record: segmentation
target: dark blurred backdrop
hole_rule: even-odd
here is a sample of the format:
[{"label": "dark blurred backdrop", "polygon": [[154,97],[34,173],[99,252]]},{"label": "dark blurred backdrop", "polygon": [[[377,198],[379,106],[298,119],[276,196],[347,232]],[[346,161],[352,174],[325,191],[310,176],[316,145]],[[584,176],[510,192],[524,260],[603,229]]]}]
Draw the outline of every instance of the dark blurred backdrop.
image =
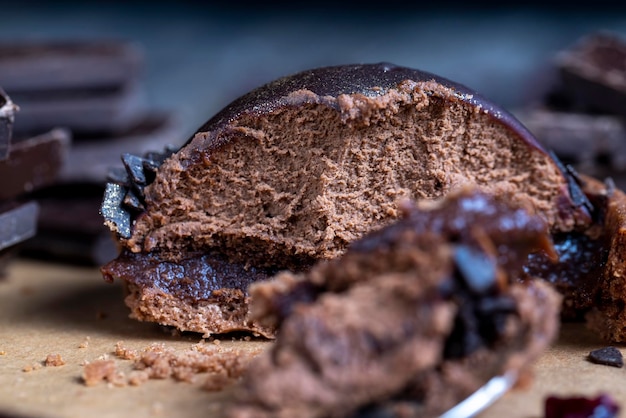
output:
[{"label": "dark blurred backdrop", "polygon": [[583,35],[600,30],[610,31],[626,36],[626,9],[618,3],[597,1],[573,5],[547,2],[525,2],[523,6],[498,2],[416,2],[409,6],[400,1],[287,3],[234,2],[215,4],[203,2],[152,2],[142,1],[97,3],[72,1],[50,2],[13,1],[0,3],[0,39],[5,42],[22,39],[72,39],[120,38],[136,41],[143,49],[146,61],[144,79],[149,101],[155,106],[171,109],[179,115],[186,133],[190,134],[207,119],[234,98],[250,89],[279,76],[316,66],[345,63],[386,61],[437,73],[473,88],[510,109],[522,106],[538,82],[542,70],[560,49],[568,47]]}]

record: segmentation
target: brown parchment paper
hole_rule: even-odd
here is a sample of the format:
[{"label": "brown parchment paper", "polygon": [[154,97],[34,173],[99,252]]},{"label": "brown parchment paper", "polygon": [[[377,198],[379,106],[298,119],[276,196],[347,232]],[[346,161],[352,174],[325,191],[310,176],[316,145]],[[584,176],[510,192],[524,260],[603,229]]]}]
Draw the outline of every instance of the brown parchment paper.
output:
[{"label": "brown parchment paper", "polygon": [[[198,375],[195,383],[177,382],[171,379],[149,381],[140,386],[117,387],[104,383],[90,388],[82,383],[83,363],[107,356],[112,359],[116,343],[122,341],[127,348],[140,350],[156,342],[183,352],[202,340],[199,334],[180,334],[154,324],[139,322],[128,318],[128,311],[123,302],[123,290],[120,283],[105,284],[96,268],[85,268],[17,259],[10,264],[5,278],[0,281],[0,411],[27,417],[175,417],[188,418],[216,416],[216,407],[222,398],[229,396],[229,390],[213,393],[202,389],[203,375]],[[591,364],[585,360],[589,351],[607,345],[585,329],[582,324],[564,324],[559,342],[544,354],[534,368],[534,379],[529,386],[511,391],[480,416],[484,418],[509,417],[542,417],[544,398],[549,394],[594,396],[607,392],[626,408],[626,369]],[[219,340],[220,350],[242,350],[254,353],[267,348],[272,343],[259,339],[248,341],[227,337]],[[41,366],[48,354],[60,354],[67,364],[59,367]],[[115,359],[121,371],[130,371],[132,361]]]}]

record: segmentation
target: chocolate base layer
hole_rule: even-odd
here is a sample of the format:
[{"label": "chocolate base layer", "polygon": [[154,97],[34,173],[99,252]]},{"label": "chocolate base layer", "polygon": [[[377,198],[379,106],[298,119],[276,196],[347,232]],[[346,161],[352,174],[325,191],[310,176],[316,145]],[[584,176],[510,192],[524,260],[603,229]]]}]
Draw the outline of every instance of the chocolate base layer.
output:
[{"label": "chocolate base layer", "polygon": [[[428,73],[387,64],[324,67],[277,80],[238,99],[204,125],[179,151],[158,156],[124,155],[125,172],[107,185],[102,211],[106,223],[117,235],[120,245],[140,258],[175,264],[199,254],[221,254],[227,262],[244,269],[301,271],[309,268],[316,260],[332,259],[344,253],[349,244],[371,230],[381,228],[398,217],[398,202],[404,199],[437,199],[467,183],[504,196],[541,214],[555,233],[583,229],[591,222],[588,205],[578,187],[553,158],[511,115],[464,87]],[[126,267],[118,269],[115,261],[105,266],[105,276],[126,278]],[[136,316],[143,303],[156,303],[157,296],[149,301],[139,297],[131,304]],[[141,289],[148,294],[159,277],[147,271],[151,275]],[[186,312],[194,309],[182,300],[176,308]],[[200,332],[212,332],[209,323]],[[169,322],[180,326],[177,317]],[[162,316],[161,324],[170,321]]]},{"label": "chocolate base layer", "polygon": [[[492,377],[508,372],[520,374],[531,364],[556,336],[560,298],[546,283],[535,281],[517,282],[527,253],[549,247],[546,225],[542,219],[483,195],[465,191],[428,210],[410,209],[405,218],[354,243],[344,256],[332,261],[318,264],[308,274],[297,276],[283,272],[273,281],[252,286],[253,307],[257,320],[280,324],[275,346],[252,362],[232,402],[225,408],[227,417],[335,417],[358,416],[357,411],[375,405],[390,410],[401,405],[412,410],[414,416],[437,416],[476,390]],[[481,206],[482,212],[471,210]]]},{"label": "chocolate base layer", "polygon": [[125,301],[131,310],[131,317],[139,320],[156,322],[165,325],[174,326],[183,331],[192,331],[210,334],[245,330],[268,337],[273,337],[275,330],[271,327],[264,327],[253,322],[248,313],[249,296],[247,290],[251,283],[268,279],[276,271],[260,270],[230,263],[221,254],[197,254],[176,263],[161,259],[155,255],[134,254],[125,250],[117,259],[101,268],[105,279],[113,282],[114,278],[125,280],[128,291]]}]

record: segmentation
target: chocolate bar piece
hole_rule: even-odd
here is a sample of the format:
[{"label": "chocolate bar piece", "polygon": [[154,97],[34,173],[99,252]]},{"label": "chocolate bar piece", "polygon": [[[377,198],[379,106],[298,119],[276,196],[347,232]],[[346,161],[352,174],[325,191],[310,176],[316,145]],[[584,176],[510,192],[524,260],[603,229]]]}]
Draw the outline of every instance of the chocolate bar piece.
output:
[{"label": "chocolate bar piece", "polygon": [[626,116],[626,42],[615,35],[608,33],[596,33],[582,39],[574,47],[559,54],[556,59],[557,65],[560,69],[563,86],[574,101],[591,111],[601,112]]},{"label": "chocolate bar piece", "polygon": [[105,227],[99,214],[99,208],[103,191],[103,186],[94,184],[79,184],[75,183],[55,185],[41,190],[32,195],[40,207],[40,211],[37,235],[20,247],[20,254],[25,256],[42,259],[50,259],[77,264],[100,265],[109,261],[117,255],[117,248],[109,230]]},{"label": "chocolate bar piece", "polygon": [[35,235],[36,231],[38,211],[38,206],[34,201],[20,205],[16,204],[7,204],[6,202],[0,210],[0,251],[6,249]]},{"label": "chocolate bar piece", "polygon": [[21,114],[14,126],[14,132],[31,135],[60,126],[71,129],[75,135],[116,132],[127,129],[141,117],[145,99],[138,85],[138,77],[142,62],[142,54],[138,47],[132,43],[120,41],[96,41],[52,42],[29,42],[0,44],[0,82],[15,101],[20,104]]},{"label": "chocolate bar piece", "polygon": [[622,118],[611,115],[601,115],[560,111],[543,107],[526,110],[517,114],[522,123],[545,145],[553,150],[564,162],[576,165],[577,169],[588,174],[596,174],[593,170],[599,165],[615,170],[626,170],[626,127],[625,122]]},{"label": "chocolate bar piece", "polygon": [[65,161],[70,141],[70,133],[63,129],[55,129],[47,133],[20,141],[14,141],[9,158],[0,162],[0,176],[3,180],[3,186],[0,190],[0,200],[11,199],[55,182]]},{"label": "chocolate bar piece", "polygon": [[14,113],[17,108],[6,93],[0,87],[0,161],[1,161],[7,158],[9,151],[12,133],[12,128],[14,120]]},{"label": "chocolate bar piece", "polygon": [[27,93],[32,97],[38,96],[42,98],[49,97],[51,93],[86,90],[97,90],[104,91],[117,88],[138,77],[141,69],[143,54],[138,45],[127,41],[107,40],[97,41],[29,41],[5,43],[0,44],[0,82],[7,91],[22,95]]},{"label": "chocolate bar piece", "polygon": [[76,136],[115,133],[127,129],[134,124],[143,116],[145,97],[136,85],[129,85],[122,88],[109,91],[91,90],[68,95],[51,95],[44,99],[39,99],[12,93],[13,97],[20,102],[20,118],[15,121],[14,128],[15,133],[31,134],[51,129],[60,126],[71,129]]}]

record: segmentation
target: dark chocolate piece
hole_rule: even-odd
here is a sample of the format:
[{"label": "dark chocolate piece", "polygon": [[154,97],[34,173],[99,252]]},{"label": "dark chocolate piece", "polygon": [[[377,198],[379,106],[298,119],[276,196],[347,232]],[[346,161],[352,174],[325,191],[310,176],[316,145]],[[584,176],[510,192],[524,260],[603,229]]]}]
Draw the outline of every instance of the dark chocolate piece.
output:
[{"label": "dark chocolate piece", "polygon": [[605,347],[595,350],[591,351],[588,356],[588,360],[593,363],[611,366],[620,368],[623,367],[623,357],[620,351],[615,347]]},{"label": "dark chocolate piece", "polygon": [[12,131],[14,120],[14,114],[17,108],[6,93],[0,87],[0,161],[6,159],[9,153],[11,141]]},{"label": "dark chocolate piece", "polygon": [[596,174],[592,171],[599,165],[615,170],[626,170],[626,127],[622,118],[609,115],[597,115],[559,111],[543,108],[537,108],[518,113],[519,118],[532,133],[544,144],[551,149],[563,160],[567,163],[575,164],[578,170],[587,174]]},{"label": "dark chocolate piece", "polygon": [[0,162],[0,177],[3,181],[3,186],[0,190],[0,199],[11,199],[17,196],[24,195],[45,186],[50,185],[56,182],[66,159],[71,140],[69,131],[62,129],[55,129],[49,132],[30,138],[18,141],[13,141],[9,158]]},{"label": "dark chocolate piece", "polygon": [[27,257],[65,262],[74,264],[93,265],[101,265],[111,260],[119,253],[109,230],[103,225],[99,210],[104,186],[92,184],[69,184],[65,183],[47,187],[28,196],[39,203],[40,208],[37,235],[19,247],[19,254]]},{"label": "dark chocolate piece", "polygon": [[561,72],[562,82],[564,87],[577,103],[582,105],[590,111],[595,111],[626,116],[626,42],[616,35],[608,32],[604,33],[595,33],[582,39],[570,49],[560,53],[556,60]]},{"label": "dark chocolate piece", "polygon": [[34,99],[28,95],[24,96],[8,91],[20,107],[20,117],[15,121],[14,130],[15,134],[30,135],[57,127],[62,127],[70,129],[76,137],[87,136],[104,136],[118,133],[128,129],[139,122],[144,115],[145,98],[139,86],[129,85],[113,91],[89,91],[73,96],[58,98],[51,97]]},{"label": "dark chocolate piece", "polygon": [[119,208],[123,205],[128,189],[127,189],[120,185],[111,183],[106,183],[105,194],[106,198],[103,202],[101,206],[100,212],[105,219],[105,224],[112,223],[116,231],[122,236],[130,236],[131,230],[131,214],[127,211],[120,211]]},{"label": "dark chocolate piece", "polygon": [[16,42],[0,44],[0,79],[5,89],[21,107],[21,114],[14,127],[14,132],[30,136],[57,127],[70,128],[77,138],[85,134],[108,133],[121,131],[136,123],[142,115],[145,100],[138,82],[143,55],[137,46],[129,42],[111,40],[107,41],[45,42]]},{"label": "dark chocolate piece", "polygon": [[22,94],[38,95],[45,99],[56,92],[94,90],[104,91],[117,88],[138,77],[140,72],[143,59],[143,53],[139,45],[127,41],[109,40],[89,41],[16,41],[0,43],[0,78],[6,90]]},{"label": "dark chocolate piece", "polygon": [[34,236],[36,232],[38,211],[38,205],[34,202],[22,204],[4,204],[0,209],[0,251],[10,247]]},{"label": "dark chocolate piece", "polygon": [[545,411],[544,418],[570,418],[574,417],[595,418],[618,418],[620,407],[613,398],[606,394],[603,394],[595,398],[577,397],[578,396],[566,397],[562,397],[552,396],[547,398],[545,402]]}]

